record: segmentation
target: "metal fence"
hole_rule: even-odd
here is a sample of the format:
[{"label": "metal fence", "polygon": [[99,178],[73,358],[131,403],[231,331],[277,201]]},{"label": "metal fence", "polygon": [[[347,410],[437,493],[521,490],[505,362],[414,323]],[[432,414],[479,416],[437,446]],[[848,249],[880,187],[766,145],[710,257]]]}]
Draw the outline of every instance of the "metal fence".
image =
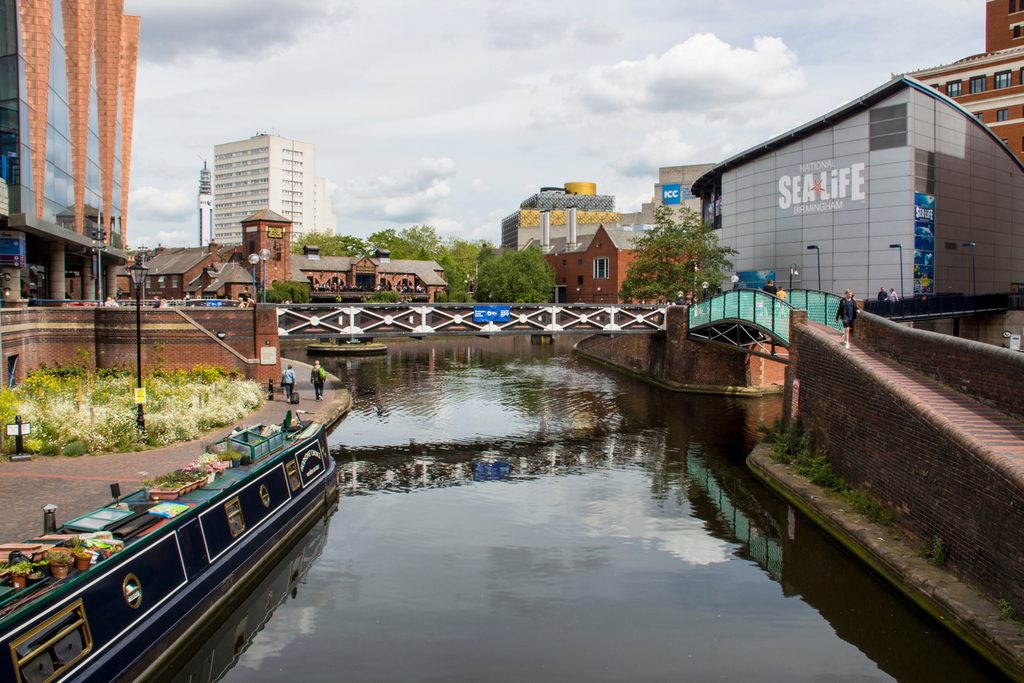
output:
[{"label": "metal fence", "polygon": [[872,300],[864,300],[864,311],[895,320],[915,320],[963,317],[980,313],[1003,312],[1012,309],[1018,310],[1024,307],[1024,296],[1004,293],[974,295],[956,294],[945,294],[901,300],[895,302]]}]

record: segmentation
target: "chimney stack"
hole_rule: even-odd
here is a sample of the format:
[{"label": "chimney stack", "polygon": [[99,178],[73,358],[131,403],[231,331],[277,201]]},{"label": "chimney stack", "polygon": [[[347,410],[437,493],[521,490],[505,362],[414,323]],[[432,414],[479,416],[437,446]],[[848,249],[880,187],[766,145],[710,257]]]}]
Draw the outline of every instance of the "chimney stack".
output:
[{"label": "chimney stack", "polygon": [[542,210],[540,214],[540,239],[542,251],[546,253],[550,251],[550,210]]},{"label": "chimney stack", "polygon": [[577,245],[577,207],[570,207],[567,211],[567,238],[566,249],[571,250],[575,249]]}]

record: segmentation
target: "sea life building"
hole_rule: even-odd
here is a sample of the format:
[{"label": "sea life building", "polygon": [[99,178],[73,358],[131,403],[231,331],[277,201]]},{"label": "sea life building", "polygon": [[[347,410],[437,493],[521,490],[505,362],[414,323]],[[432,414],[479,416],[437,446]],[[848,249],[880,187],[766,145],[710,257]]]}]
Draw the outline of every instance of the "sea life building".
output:
[{"label": "sea life building", "polygon": [[858,298],[873,297],[880,287],[893,288],[903,296],[1017,291],[1024,282],[1024,166],[989,128],[947,96],[913,79],[899,77],[833,111],[718,164],[695,181],[691,191],[702,199],[702,216],[717,228],[721,243],[735,248],[734,267],[742,285],[758,286],[770,277],[786,288],[793,272],[793,287],[840,292],[850,287]]}]

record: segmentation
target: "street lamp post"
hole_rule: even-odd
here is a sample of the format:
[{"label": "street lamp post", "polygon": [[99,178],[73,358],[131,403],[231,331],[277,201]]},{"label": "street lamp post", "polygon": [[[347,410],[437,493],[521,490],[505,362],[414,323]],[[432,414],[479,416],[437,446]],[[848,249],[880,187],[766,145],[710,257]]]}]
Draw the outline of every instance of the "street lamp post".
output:
[{"label": "street lamp post", "polygon": [[818,280],[818,285],[819,291],[822,291],[821,277],[820,258],[820,249],[818,245],[809,245],[805,248],[808,250],[814,250],[816,253],[816,257]]},{"label": "street lamp post", "polygon": [[253,305],[256,301],[257,281],[257,265],[260,261],[260,256],[256,253],[251,253],[248,258],[249,263],[253,266],[252,273]]},{"label": "street lamp post", "polygon": [[[132,282],[135,288],[136,314],[137,369],[137,388],[142,390],[142,361],[141,338],[141,290],[148,268],[145,264],[141,254],[136,257],[135,263],[128,269],[130,273]],[[144,406],[137,395],[137,427],[141,433],[145,432]]]},{"label": "street lamp post", "polygon": [[262,263],[262,303],[266,304],[266,291],[267,287],[266,276],[266,262],[270,259],[271,253],[269,249],[264,248],[259,251],[259,256]]},{"label": "street lamp post", "polygon": [[972,296],[976,296],[976,262],[975,258],[976,252],[976,243],[972,241],[962,243],[964,244],[962,245],[971,249],[971,255],[972,291]]},{"label": "street lamp post", "polygon": [[902,253],[902,243],[889,244],[890,249],[899,249],[900,275],[900,282],[901,286],[900,299],[902,300],[905,294],[904,289],[904,275]]},{"label": "street lamp post", "polygon": [[796,263],[791,263],[789,267],[789,290],[791,291],[793,287],[793,277],[799,275],[798,267]]}]

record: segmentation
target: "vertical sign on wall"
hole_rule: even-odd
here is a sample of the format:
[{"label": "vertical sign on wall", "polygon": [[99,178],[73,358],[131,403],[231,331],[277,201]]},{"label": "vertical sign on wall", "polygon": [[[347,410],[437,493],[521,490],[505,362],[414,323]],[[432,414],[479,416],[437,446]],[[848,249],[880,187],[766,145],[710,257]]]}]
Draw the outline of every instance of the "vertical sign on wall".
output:
[{"label": "vertical sign on wall", "polygon": [[915,193],[914,220],[914,273],[913,290],[915,295],[921,294],[925,295],[934,293],[934,242],[935,220],[935,196],[919,193]]}]

